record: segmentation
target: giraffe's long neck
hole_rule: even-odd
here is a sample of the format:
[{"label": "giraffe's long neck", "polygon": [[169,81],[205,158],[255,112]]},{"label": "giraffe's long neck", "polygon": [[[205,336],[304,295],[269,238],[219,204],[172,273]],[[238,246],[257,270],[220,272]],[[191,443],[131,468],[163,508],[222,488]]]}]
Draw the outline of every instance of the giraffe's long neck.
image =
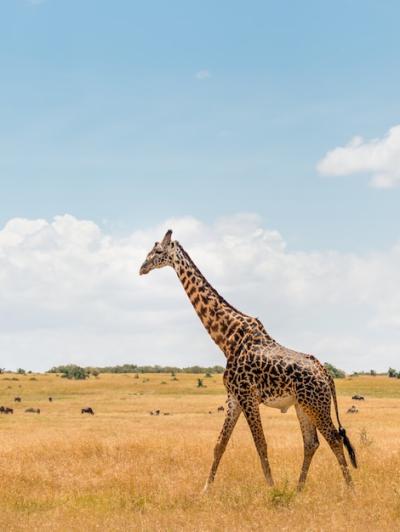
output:
[{"label": "giraffe's long neck", "polygon": [[212,287],[201,273],[187,253],[177,241],[176,244],[176,253],[173,266],[195,310],[203,324],[214,341],[228,358],[239,347],[250,327],[255,323],[260,323],[256,319],[246,315],[237,310],[221,297],[216,290]]}]

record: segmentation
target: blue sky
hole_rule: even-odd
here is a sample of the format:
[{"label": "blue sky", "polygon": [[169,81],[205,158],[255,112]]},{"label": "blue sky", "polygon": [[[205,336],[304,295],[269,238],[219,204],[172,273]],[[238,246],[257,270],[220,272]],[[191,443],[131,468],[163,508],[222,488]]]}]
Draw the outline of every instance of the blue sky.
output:
[{"label": "blue sky", "polygon": [[[106,223],[119,232],[156,223],[170,216],[193,215],[207,221],[239,211],[259,213],[269,225],[280,230],[294,249],[323,249],[364,250],[386,247],[398,238],[400,190],[372,190],[363,176],[334,178],[319,176],[315,166],[327,151],[359,134],[368,138],[381,136],[400,119],[400,34],[398,30],[400,4],[388,1],[290,2],[172,2],[13,0],[2,3],[0,21],[0,134],[1,224],[13,216],[48,217],[65,212]],[[207,70],[210,76],[199,80],[196,72]]]},{"label": "blue sky", "polygon": [[3,366],[45,369],[56,363],[104,364],[130,362],[186,365],[223,363],[198,321],[171,272],[158,272],[146,279],[137,277],[138,267],[152,243],[170,226],[216,287],[236,306],[261,318],[272,335],[287,346],[313,353],[347,370],[396,367],[400,337],[400,54],[400,4],[396,1],[191,2],[72,0],[8,0],[0,5],[0,346]]}]

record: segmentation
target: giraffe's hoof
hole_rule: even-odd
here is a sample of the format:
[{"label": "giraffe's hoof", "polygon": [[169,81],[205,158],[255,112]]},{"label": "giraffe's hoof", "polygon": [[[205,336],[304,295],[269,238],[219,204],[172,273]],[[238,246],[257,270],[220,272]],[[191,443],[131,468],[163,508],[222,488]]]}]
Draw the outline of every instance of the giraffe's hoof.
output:
[{"label": "giraffe's hoof", "polygon": [[207,481],[203,488],[201,492],[201,495],[204,495],[208,493],[209,489],[209,487],[210,487],[208,482]]},{"label": "giraffe's hoof", "polygon": [[355,492],[355,487],[353,482],[351,479],[351,481],[347,483],[347,487],[350,493],[350,494],[354,494]]}]

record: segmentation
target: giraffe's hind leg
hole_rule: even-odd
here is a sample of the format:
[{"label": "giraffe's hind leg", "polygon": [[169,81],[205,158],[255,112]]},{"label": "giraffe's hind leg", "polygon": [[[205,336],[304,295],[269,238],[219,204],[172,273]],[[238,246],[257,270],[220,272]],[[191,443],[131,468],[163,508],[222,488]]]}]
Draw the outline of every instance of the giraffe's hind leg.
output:
[{"label": "giraffe's hind leg", "polygon": [[319,446],[319,442],[316,428],[307,414],[303,410],[301,406],[297,404],[295,407],[301,430],[304,444],[304,458],[297,488],[299,492],[304,486],[312,459]]},{"label": "giraffe's hind leg", "polygon": [[308,413],[315,423],[318,430],[327,441],[332,451],[335,455],[341,468],[345,480],[348,485],[352,485],[352,479],[344,454],[342,438],[332,421],[330,413],[330,406],[324,406],[321,408],[308,410],[310,409],[303,404],[303,408],[307,414]]},{"label": "giraffe's hind leg", "polygon": [[222,429],[214,449],[214,458],[208,479],[202,492],[205,493],[213,482],[217,471],[218,466],[225,450],[231,435],[241,412],[241,407],[234,397],[229,396],[228,399],[226,416],[224,422]]}]

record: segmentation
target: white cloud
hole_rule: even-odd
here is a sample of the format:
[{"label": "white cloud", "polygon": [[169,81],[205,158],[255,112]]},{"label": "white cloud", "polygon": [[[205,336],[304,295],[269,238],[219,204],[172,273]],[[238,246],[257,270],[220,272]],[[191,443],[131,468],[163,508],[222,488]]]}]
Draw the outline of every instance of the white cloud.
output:
[{"label": "white cloud", "polygon": [[200,80],[204,80],[210,78],[211,76],[210,72],[206,69],[202,69],[202,70],[197,71],[195,75],[196,79]]},{"label": "white cloud", "polygon": [[138,270],[152,244],[170,227],[210,281],[233,305],[250,314],[260,317],[273,337],[285,345],[314,354],[346,369],[382,369],[399,365],[400,325],[400,244],[386,251],[367,255],[347,254],[331,251],[306,253],[289,251],[279,232],[265,228],[258,216],[251,214],[242,214],[218,220],[212,225],[190,217],[168,220],[160,226],[135,231],[123,238],[108,234],[91,221],[79,220],[70,215],[58,216],[51,221],[41,220],[11,219],[0,232],[0,367],[40,369],[67,362],[102,365],[128,362],[186,365],[223,363],[224,359],[203,329],[173,271],[167,268],[139,277]]},{"label": "white cloud", "polygon": [[317,169],[321,174],[337,176],[342,175],[348,175],[356,173],[365,173],[372,174],[371,185],[377,188],[392,188],[400,185],[400,125],[396,125],[390,129],[384,137],[366,141],[361,137],[354,137],[348,144],[343,147],[338,147],[328,152],[325,156],[318,164]]}]

